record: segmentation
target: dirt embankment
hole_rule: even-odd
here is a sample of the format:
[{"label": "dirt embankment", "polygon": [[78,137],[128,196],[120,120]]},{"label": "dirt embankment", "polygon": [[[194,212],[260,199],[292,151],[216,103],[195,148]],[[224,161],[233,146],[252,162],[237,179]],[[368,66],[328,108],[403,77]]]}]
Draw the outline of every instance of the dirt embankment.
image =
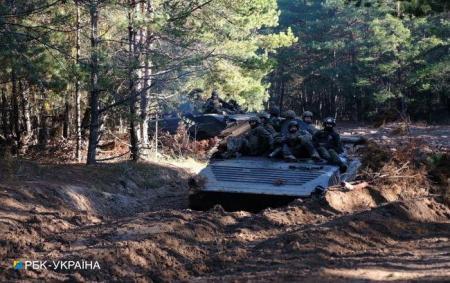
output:
[{"label": "dirt embankment", "polygon": [[[110,164],[96,167],[70,166],[39,166],[33,163],[13,161],[5,167],[13,178],[3,178],[0,182],[0,281],[29,280],[71,280],[77,282],[108,281],[112,280],[145,282],[158,281],[287,281],[408,280],[450,280],[450,207],[445,203],[446,157],[436,156],[433,148],[423,159],[417,151],[419,141],[413,139],[407,144],[399,144],[394,151],[373,145],[364,154],[366,167],[360,179],[369,185],[354,189],[333,187],[322,199],[297,200],[287,207],[276,209],[267,209],[257,214],[245,212],[227,212],[219,207],[207,212],[186,210],[188,173],[155,164]],[[82,259],[99,261],[102,270],[81,270],[69,272],[12,270],[12,261],[17,259],[50,260]]]}]

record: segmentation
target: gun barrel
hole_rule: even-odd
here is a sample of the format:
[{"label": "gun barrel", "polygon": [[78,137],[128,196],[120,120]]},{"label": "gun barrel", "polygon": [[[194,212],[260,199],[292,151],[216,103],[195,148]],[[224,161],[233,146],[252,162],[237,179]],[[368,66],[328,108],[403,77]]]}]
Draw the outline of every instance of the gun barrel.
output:
[{"label": "gun barrel", "polygon": [[356,145],[360,144],[364,144],[368,141],[367,140],[365,137],[361,136],[341,136],[341,142],[345,144],[352,144]]}]

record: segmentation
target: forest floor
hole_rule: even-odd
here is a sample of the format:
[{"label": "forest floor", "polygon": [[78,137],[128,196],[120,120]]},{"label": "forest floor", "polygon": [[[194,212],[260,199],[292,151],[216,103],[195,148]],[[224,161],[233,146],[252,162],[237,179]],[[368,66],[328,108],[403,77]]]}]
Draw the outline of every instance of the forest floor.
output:
[{"label": "forest floor", "polygon": [[[360,151],[364,165],[359,181],[369,183],[354,189],[337,187],[330,189],[323,199],[296,200],[288,206],[254,213],[244,211],[226,212],[218,206],[207,212],[187,210],[188,182],[193,173],[169,163],[148,162],[136,164],[124,162],[91,166],[72,164],[46,164],[14,159],[0,160],[0,282],[55,281],[89,282],[96,281],[135,281],[139,282],[166,281],[206,282],[239,281],[323,281],[327,282],[380,280],[385,281],[422,281],[427,280],[446,281],[450,280],[450,165],[449,146],[450,126],[435,126],[415,125],[408,128],[397,123],[376,129],[354,126],[341,127],[340,132],[361,134],[374,141]],[[46,270],[13,270],[13,260],[74,260],[99,261],[101,270],[54,271],[50,268]]]}]

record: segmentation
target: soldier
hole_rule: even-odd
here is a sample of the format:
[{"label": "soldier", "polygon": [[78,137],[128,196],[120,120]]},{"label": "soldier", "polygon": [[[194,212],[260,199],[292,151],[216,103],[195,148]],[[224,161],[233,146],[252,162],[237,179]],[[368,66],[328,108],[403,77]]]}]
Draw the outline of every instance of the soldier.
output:
[{"label": "soldier", "polygon": [[323,120],[323,129],[316,132],[313,137],[313,143],[322,158],[328,161],[330,164],[337,165],[340,167],[341,172],[345,172],[347,169],[347,167],[341,159],[340,160],[339,154],[343,153],[344,151],[340,138],[340,135],[333,129],[336,125],[335,118],[329,117]]},{"label": "soldier", "polygon": [[236,100],[232,99],[227,102],[228,103],[223,103],[224,108],[226,108],[226,110],[228,113],[229,114],[243,114],[244,112],[240,106],[237,102]]},{"label": "soldier", "polygon": [[305,130],[306,130],[312,135],[314,135],[317,130],[314,126],[313,123],[313,113],[310,111],[304,111],[302,115],[302,121],[304,122],[305,126]]},{"label": "soldier", "polygon": [[298,121],[293,120],[288,123],[288,133],[284,136],[282,138],[278,138],[278,142],[281,143],[281,147],[280,147],[270,154],[269,157],[274,157],[281,152],[283,156],[283,158],[290,161],[294,161],[298,158],[311,158],[315,160],[320,160],[320,157],[310,140],[309,134],[304,131],[299,129]]},{"label": "soldier", "polygon": [[281,125],[281,129],[280,132],[282,136],[284,136],[288,134],[288,131],[289,123],[296,120],[296,114],[293,110],[289,110],[284,113],[284,117],[285,119]]},{"label": "soldier", "polygon": [[304,112],[303,112],[302,116],[302,120],[307,124],[311,125],[313,122],[313,113],[310,111],[306,111]]},{"label": "soldier", "polygon": [[282,120],[280,116],[280,110],[278,107],[274,106],[269,109],[270,117],[269,122],[276,131],[280,133],[281,129]]},{"label": "soldier", "polygon": [[288,160],[296,160],[296,158],[312,158],[315,160],[320,160],[320,157],[311,142],[310,135],[306,132],[300,129],[298,122],[299,121],[293,120],[289,122],[288,129],[288,133],[283,139],[283,147],[282,151],[283,153],[283,157]]},{"label": "soldier", "polygon": [[259,119],[260,119],[262,127],[269,132],[272,136],[276,135],[276,132],[273,126],[273,125],[270,124],[270,115],[266,112],[262,112],[258,114]]},{"label": "soldier", "polygon": [[217,91],[215,90],[213,90],[213,91],[210,98],[207,100],[203,108],[204,108],[204,113],[209,114],[223,114],[223,107],[221,102]]},{"label": "soldier", "polygon": [[273,142],[273,138],[271,134],[266,130],[262,127],[260,119],[257,117],[251,117],[249,120],[250,127],[250,131],[243,137],[234,138],[230,138],[227,142],[227,152],[223,156],[227,158],[234,156],[238,153],[245,155],[255,156],[262,155],[269,151]]}]

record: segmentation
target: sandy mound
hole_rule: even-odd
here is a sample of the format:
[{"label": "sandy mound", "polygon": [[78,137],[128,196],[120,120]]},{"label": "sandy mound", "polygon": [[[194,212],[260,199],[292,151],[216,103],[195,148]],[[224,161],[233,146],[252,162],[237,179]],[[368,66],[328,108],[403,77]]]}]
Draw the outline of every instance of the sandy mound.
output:
[{"label": "sandy mound", "polygon": [[[450,277],[450,264],[448,260],[450,253],[448,246],[450,233],[450,209],[432,199],[420,199],[409,201],[393,203],[353,215],[343,216],[338,217],[333,220],[317,225],[301,225],[292,232],[283,233],[260,243],[250,250],[245,260],[235,263],[227,262],[228,268],[220,273],[228,280],[236,279],[251,273],[256,280],[298,280],[306,275],[310,278],[316,276],[321,280],[341,277],[349,279],[358,278],[357,273],[351,273],[347,270],[379,269],[381,262],[386,271],[382,278],[367,273],[366,279],[381,280],[387,280],[394,269],[401,273],[396,275],[398,279],[427,278],[442,279]],[[422,260],[425,258],[432,259],[431,261]]]},{"label": "sandy mound", "polygon": [[[365,166],[358,182],[367,182],[367,186],[352,189],[337,186],[328,191],[323,198],[293,201],[289,206],[277,209],[267,209],[257,214],[242,211],[226,212],[219,206],[207,212],[186,210],[188,174],[173,167],[166,167],[156,164],[111,164],[93,167],[75,166],[44,166],[26,162],[12,162],[1,168],[13,178],[0,179],[0,270],[0,281],[52,281],[93,282],[118,281],[148,282],[175,281],[203,282],[272,281],[346,282],[350,280],[433,280],[448,281],[450,277],[450,209],[439,190],[447,186],[448,156],[417,150],[416,140],[389,150],[385,147],[370,146],[364,161]],[[48,260],[97,260],[102,270],[64,272],[52,271],[12,270],[11,262],[17,259]]]},{"label": "sandy mound", "polygon": [[[329,279],[338,277],[354,279],[363,271],[383,263],[384,272],[380,280],[387,280],[395,269],[395,278],[407,279],[431,276],[436,280],[450,277],[449,267],[450,208],[432,198],[427,197],[390,203],[352,214],[342,214],[318,200],[298,201],[286,208],[266,210],[258,214],[243,212],[226,212],[218,208],[208,212],[199,212],[187,210],[168,210],[142,214],[113,221],[106,220],[101,224],[69,229],[56,234],[40,233],[36,226],[31,226],[36,243],[27,243],[7,252],[6,259],[18,254],[26,258],[44,259],[50,255],[54,259],[91,259],[100,261],[103,270],[94,272],[82,271],[72,274],[64,274],[48,271],[38,273],[29,271],[19,273],[10,270],[2,275],[7,279],[26,277],[40,279],[74,279],[82,281],[138,280],[146,282],[151,281],[193,280],[202,281],[233,281],[239,279],[279,281],[303,278]],[[367,279],[376,279],[374,274],[366,272]],[[432,256],[432,262],[422,260]]]}]

